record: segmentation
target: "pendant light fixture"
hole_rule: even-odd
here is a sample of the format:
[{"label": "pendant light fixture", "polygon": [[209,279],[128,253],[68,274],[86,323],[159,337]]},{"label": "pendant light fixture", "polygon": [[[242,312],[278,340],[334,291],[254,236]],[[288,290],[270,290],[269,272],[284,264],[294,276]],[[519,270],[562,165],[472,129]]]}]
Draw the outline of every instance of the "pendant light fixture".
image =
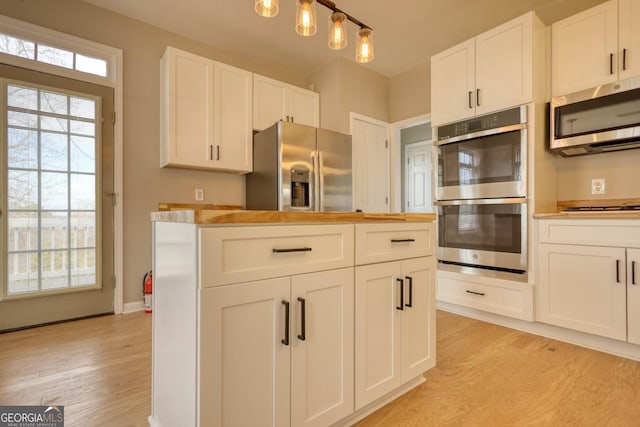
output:
[{"label": "pendant light fixture", "polygon": [[360,63],[365,63],[370,62],[374,59],[373,46],[373,34],[372,29],[367,27],[363,27],[357,32],[358,37],[356,49],[356,61]]},{"label": "pendant light fixture", "polygon": [[347,16],[343,12],[335,11],[330,15],[329,20],[329,37],[328,44],[331,49],[336,50],[344,49],[347,45],[347,31],[346,33]]},{"label": "pendant light fixture", "polygon": [[296,5],[296,32],[302,36],[311,36],[315,34],[317,30],[317,9],[315,0],[297,0]]},{"label": "pendant light fixture", "polygon": [[[296,32],[302,36],[313,36],[317,30],[317,2],[332,11],[328,23],[328,45],[331,49],[338,50],[345,48],[347,44],[347,21],[350,21],[359,27],[357,34],[356,55],[356,61],[360,63],[366,63],[374,60],[373,32],[372,28],[345,12],[337,8],[334,2],[330,0],[294,0],[296,4]],[[255,0],[255,10],[260,16],[273,17],[278,13],[278,0]]]},{"label": "pendant light fixture", "polygon": [[279,10],[279,0],[255,0],[255,9],[257,13],[261,16],[266,17],[274,17],[278,14]]}]

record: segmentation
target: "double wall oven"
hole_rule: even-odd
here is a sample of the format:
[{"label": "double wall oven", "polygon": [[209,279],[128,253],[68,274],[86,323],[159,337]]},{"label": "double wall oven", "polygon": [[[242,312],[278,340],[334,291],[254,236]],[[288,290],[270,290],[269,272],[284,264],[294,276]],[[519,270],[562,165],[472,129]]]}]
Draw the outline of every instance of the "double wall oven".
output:
[{"label": "double wall oven", "polygon": [[441,269],[452,270],[525,281],[527,277],[527,196],[526,168],[527,138],[527,114],[526,105],[511,109],[439,127],[435,146],[437,166],[435,189],[438,214],[438,258]]}]

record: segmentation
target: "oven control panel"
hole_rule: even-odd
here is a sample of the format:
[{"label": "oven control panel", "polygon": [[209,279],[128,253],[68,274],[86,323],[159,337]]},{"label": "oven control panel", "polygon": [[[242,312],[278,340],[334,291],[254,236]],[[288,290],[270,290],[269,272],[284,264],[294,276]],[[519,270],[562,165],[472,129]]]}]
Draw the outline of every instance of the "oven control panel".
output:
[{"label": "oven control panel", "polygon": [[517,107],[511,109],[478,117],[460,122],[445,125],[437,128],[438,140],[443,140],[477,132],[522,123],[526,123],[525,111],[525,107]]}]

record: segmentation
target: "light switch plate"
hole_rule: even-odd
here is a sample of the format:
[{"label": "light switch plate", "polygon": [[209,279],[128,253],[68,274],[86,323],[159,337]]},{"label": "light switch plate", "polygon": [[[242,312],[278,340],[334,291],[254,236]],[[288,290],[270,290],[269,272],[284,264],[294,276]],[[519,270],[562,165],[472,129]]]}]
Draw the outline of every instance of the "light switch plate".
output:
[{"label": "light switch plate", "polygon": [[201,188],[196,188],[195,191],[195,200],[198,201],[203,201],[204,199],[204,190]]}]

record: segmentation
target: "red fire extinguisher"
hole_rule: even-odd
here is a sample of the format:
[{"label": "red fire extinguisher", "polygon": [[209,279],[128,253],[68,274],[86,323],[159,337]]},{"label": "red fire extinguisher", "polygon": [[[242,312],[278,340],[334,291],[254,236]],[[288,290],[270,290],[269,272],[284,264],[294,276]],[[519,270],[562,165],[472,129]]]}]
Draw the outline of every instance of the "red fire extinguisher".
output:
[{"label": "red fire extinguisher", "polygon": [[152,313],[152,294],[153,288],[152,271],[149,271],[144,275],[143,282],[144,311],[147,313]]}]

